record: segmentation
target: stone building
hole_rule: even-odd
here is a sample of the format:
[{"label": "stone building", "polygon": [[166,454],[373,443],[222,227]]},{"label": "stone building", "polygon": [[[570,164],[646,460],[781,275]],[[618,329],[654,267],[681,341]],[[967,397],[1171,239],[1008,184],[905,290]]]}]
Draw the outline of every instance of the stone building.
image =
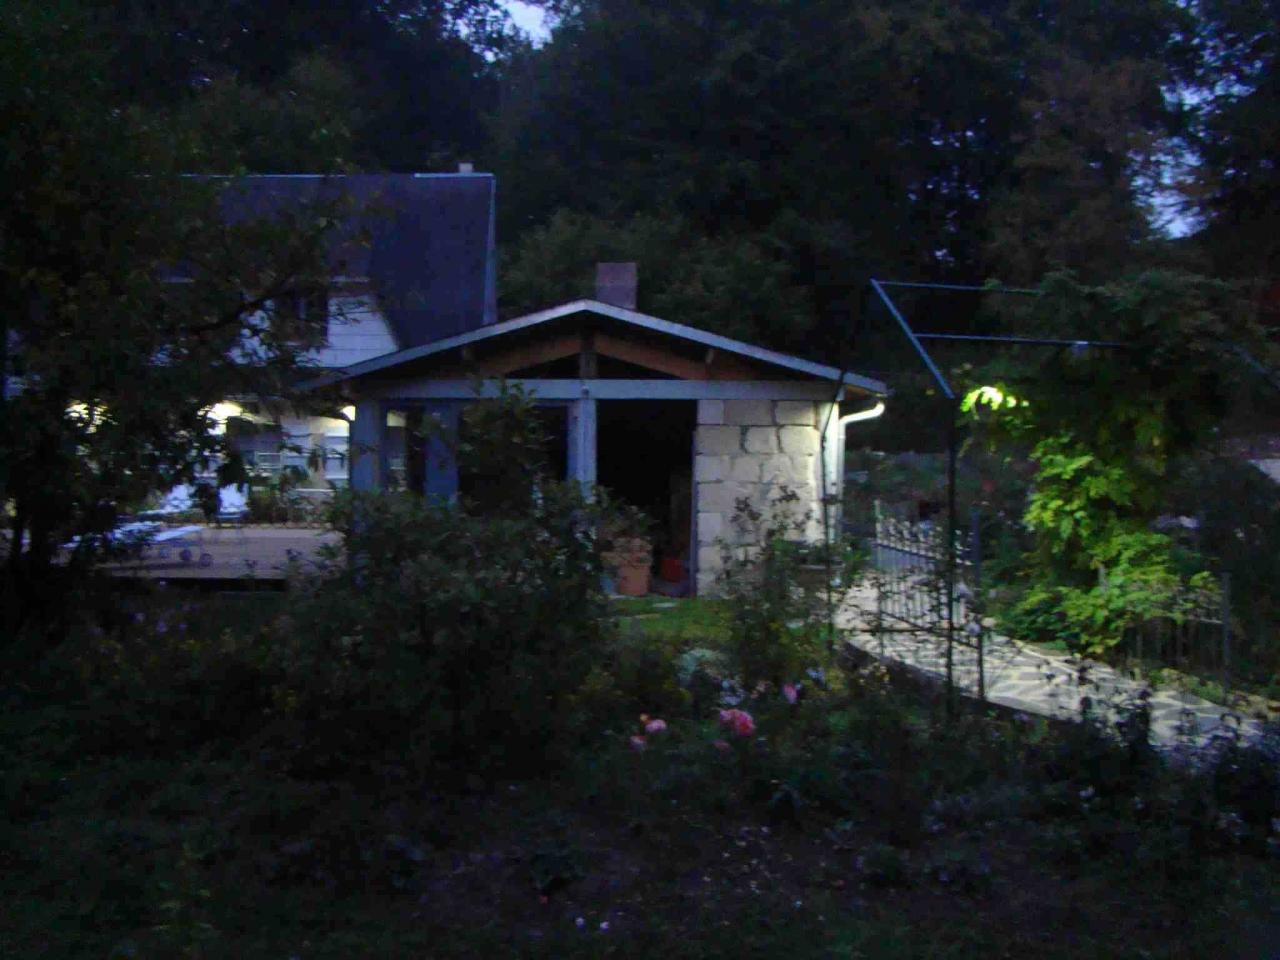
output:
[{"label": "stone building", "polygon": [[857,374],[644,314],[635,310],[635,270],[633,264],[601,264],[596,299],[579,300],[355,363],[321,381],[338,385],[355,412],[350,441],[351,484],[355,489],[406,488],[446,497],[467,488],[442,441],[414,427],[430,416],[447,432],[461,429],[460,413],[465,404],[499,391],[501,383],[518,384],[538,402],[551,440],[550,459],[567,478],[608,489],[614,497],[643,509],[654,521],[658,562],[682,571],[690,592],[713,592],[722,563],[722,545],[735,543],[734,512],[740,500],[766,511],[784,489],[795,495],[787,507],[797,522],[797,536],[814,541],[839,528],[834,506],[840,502],[845,426],[880,407],[885,385]]}]

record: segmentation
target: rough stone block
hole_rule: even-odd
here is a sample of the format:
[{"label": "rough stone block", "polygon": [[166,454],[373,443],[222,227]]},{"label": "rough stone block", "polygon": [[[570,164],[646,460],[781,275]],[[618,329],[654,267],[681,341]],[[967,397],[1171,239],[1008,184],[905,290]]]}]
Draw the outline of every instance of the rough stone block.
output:
[{"label": "rough stone block", "polygon": [[715,572],[704,572],[700,570],[697,575],[696,592],[699,597],[716,597],[720,595],[720,585],[718,577]]},{"label": "rough stone block", "polygon": [[770,427],[748,427],[745,434],[744,448],[748,453],[769,454],[777,452],[778,448],[778,431]]},{"label": "rough stone block", "polygon": [[730,400],[724,402],[724,415],[726,423],[744,426],[760,426],[773,425],[773,402],[765,400]]},{"label": "rough stone block", "polygon": [[697,532],[699,544],[708,545],[715,544],[717,540],[723,536],[726,526],[724,514],[719,512],[699,512],[697,519]]},{"label": "rough stone block", "polygon": [[725,424],[725,416],[724,401],[712,399],[702,399],[697,401],[698,405],[697,409],[698,423],[710,425]]},{"label": "rough stone block", "polygon": [[729,476],[730,462],[730,457],[721,455],[699,455],[695,457],[694,477],[697,482],[712,482],[725,480]]},{"label": "rough stone block", "polygon": [[816,455],[819,449],[819,434],[816,429],[797,426],[783,426],[778,431],[778,441],[783,452],[791,454]]},{"label": "rough stone block", "polygon": [[716,545],[703,545],[698,548],[697,558],[699,578],[706,573],[717,574],[723,567],[723,556],[721,548]]},{"label": "rough stone block", "polygon": [[815,426],[815,404],[810,401],[776,401],[775,406],[775,417],[777,424],[786,425]]},{"label": "rough stone block", "polygon": [[730,458],[729,479],[740,482],[751,483],[757,483],[761,481],[761,472],[762,458],[752,455],[747,455]]},{"label": "rough stone block", "polygon": [[742,448],[741,428],[734,426],[700,425],[696,431],[696,449],[698,454],[715,455],[727,455],[741,452]]},{"label": "rough stone block", "polygon": [[763,483],[776,485],[780,484],[793,485],[794,481],[792,457],[783,455],[775,455],[771,456],[762,456],[756,459],[760,466],[760,479]]},{"label": "rough stone block", "polygon": [[735,504],[737,498],[745,495],[745,485],[731,482],[698,483],[696,509],[700,512],[712,512],[730,515],[734,512]]},{"label": "rough stone block", "polygon": [[791,455],[792,474],[796,482],[811,486],[820,486],[820,477],[818,471],[818,457],[810,455]]}]

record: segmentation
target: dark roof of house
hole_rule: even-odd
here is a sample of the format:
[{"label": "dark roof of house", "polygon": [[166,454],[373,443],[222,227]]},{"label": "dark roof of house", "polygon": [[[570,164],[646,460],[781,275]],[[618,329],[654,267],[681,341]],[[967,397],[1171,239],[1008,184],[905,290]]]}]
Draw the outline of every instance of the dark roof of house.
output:
[{"label": "dark roof of house", "polygon": [[259,175],[235,178],[224,193],[224,207],[231,218],[259,218],[312,203],[341,200],[353,203],[355,213],[337,235],[331,253],[334,276],[370,281],[401,349],[463,334],[496,321],[496,276],[494,223],[495,181],[491,174],[451,174]]},{"label": "dark roof of house", "polygon": [[357,363],[312,382],[309,386],[317,386],[386,371],[410,362],[476,343],[543,326],[563,318],[585,313],[607,318],[622,324],[728,352],[809,377],[839,382],[874,395],[887,395],[889,389],[883,382],[834,367],[785,354],[615,305],[587,299],[574,301],[427,344],[412,347]]}]

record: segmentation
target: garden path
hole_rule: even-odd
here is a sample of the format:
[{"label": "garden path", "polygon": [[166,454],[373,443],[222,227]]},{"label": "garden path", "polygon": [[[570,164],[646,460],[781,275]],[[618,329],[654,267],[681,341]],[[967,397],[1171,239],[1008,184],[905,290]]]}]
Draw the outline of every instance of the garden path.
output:
[{"label": "garden path", "polygon": [[[1121,718],[1126,704],[1135,704],[1148,685],[1107,665],[1068,655],[1038,650],[989,630],[985,639],[984,669],[987,700],[1010,708],[1057,719],[1080,719],[1083,697],[1089,697],[1091,710],[1112,724]],[[838,625],[853,646],[879,659],[897,662],[939,679],[946,677],[946,640],[902,631],[885,631],[877,638],[873,626],[876,603],[875,588],[865,581],[850,591],[840,610]],[[1151,741],[1158,746],[1201,745],[1236,732],[1250,740],[1261,733],[1261,725],[1256,718],[1240,716],[1227,708],[1182,691],[1164,688],[1150,691]],[[953,670],[958,690],[976,697],[978,686],[976,651],[958,644],[954,648]]]}]

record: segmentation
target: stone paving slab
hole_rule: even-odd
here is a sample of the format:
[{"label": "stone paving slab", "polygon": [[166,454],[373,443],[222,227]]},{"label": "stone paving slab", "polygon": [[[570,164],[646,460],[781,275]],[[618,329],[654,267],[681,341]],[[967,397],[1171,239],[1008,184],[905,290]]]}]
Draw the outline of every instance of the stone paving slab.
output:
[{"label": "stone paving slab", "polygon": [[[1150,689],[1151,739],[1157,746],[1199,745],[1236,731],[1248,739],[1261,734],[1261,724],[1254,718],[1236,715],[1224,707],[1179,690],[1151,690],[1146,684],[1106,665],[1076,657],[1037,650],[989,630],[984,638],[984,669],[987,700],[1019,710],[1058,719],[1080,719],[1083,698],[1087,696],[1096,715],[1112,723],[1122,718],[1126,705],[1136,704],[1141,693]],[[946,640],[905,630],[883,631],[877,638],[872,627],[877,602],[874,587],[864,582],[850,591],[840,610],[838,625],[852,645],[873,656],[891,660],[944,680],[946,675]],[[953,651],[953,674],[958,689],[970,697],[978,694],[977,652],[957,643]]]}]

